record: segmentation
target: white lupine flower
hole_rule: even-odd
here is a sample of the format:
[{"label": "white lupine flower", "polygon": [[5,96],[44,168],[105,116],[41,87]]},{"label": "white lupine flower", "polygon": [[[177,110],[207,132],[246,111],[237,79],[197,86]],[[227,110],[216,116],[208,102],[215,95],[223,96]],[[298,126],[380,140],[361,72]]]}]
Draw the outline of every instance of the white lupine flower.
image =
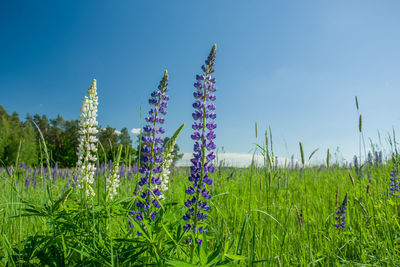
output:
[{"label": "white lupine flower", "polygon": [[84,189],[87,197],[93,197],[95,194],[93,190],[93,186],[95,173],[95,165],[97,158],[95,153],[97,149],[96,145],[97,141],[96,137],[91,134],[97,134],[97,129],[94,127],[98,125],[96,118],[97,116],[97,109],[98,101],[96,84],[96,80],[94,79],[87,93],[82,102],[80,120],[79,141],[79,145],[77,154],[78,158],[77,166],[78,178],[78,188]]},{"label": "white lupine flower", "polygon": [[111,200],[113,199],[113,198],[117,193],[117,189],[119,186],[120,182],[118,174],[119,166],[119,165],[117,162],[114,166],[110,176],[107,180],[106,183],[106,189]]},{"label": "white lupine flower", "polygon": [[[168,185],[170,172],[170,168],[172,163],[172,153],[168,153],[170,154],[166,155],[165,160],[164,158],[163,171],[161,177],[161,183],[158,187],[161,192],[168,190]],[[163,193],[160,197],[162,199],[166,198],[165,197]]]}]

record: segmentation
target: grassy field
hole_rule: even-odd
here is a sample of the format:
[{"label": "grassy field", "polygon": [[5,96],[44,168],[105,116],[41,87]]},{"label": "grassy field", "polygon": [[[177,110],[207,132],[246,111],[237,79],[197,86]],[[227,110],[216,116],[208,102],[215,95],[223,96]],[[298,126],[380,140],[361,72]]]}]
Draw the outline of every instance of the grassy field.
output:
[{"label": "grassy field", "polygon": [[[364,164],[362,177],[352,169],[336,166],[324,167],[287,168],[251,165],[248,169],[221,167],[212,175],[214,182],[211,192],[207,239],[190,260],[191,240],[182,231],[187,176],[185,168],[177,168],[170,176],[169,188],[165,193],[164,212],[154,224],[148,226],[149,236],[138,236],[128,223],[127,215],[135,198],[134,191],[137,180],[121,177],[121,185],[118,191],[118,197],[113,201],[104,201],[101,193],[84,209],[79,201],[79,190],[71,190],[72,170],[69,177],[58,176],[54,179],[45,174],[36,176],[36,185],[30,184],[26,187],[27,172],[22,169],[9,173],[3,170],[0,181],[0,246],[0,263],[5,266],[47,265],[52,266],[88,265],[93,266],[126,266],[161,265],[190,266],[191,260],[193,265],[298,266],[314,265],[319,266],[353,265],[390,266],[400,265],[399,215],[400,211],[399,199],[389,195],[390,173],[393,165],[390,161],[386,163]],[[335,228],[335,212],[347,193],[345,228]],[[96,176],[97,192],[101,192],[107,171],[104,175]]]},{"label": "grassy field", "polygon": [[[18,165],[4,169],[0,174],[0,264],[7,266],[270,266],[323,266],[352,265],[391,266],[400,265],[399,212],[399,158],[395,141],[389,140],[392,150],[384,161],[372,143],[372,154],[366,153],[361,116],[356,96],[356,106],[359,117],[359,151],[365,160],[348,167],[330,163],[329,149],[325,165],[315,166],[305,164],[303,147],[300,141],[300,163],[283,166],[274,161],[271,130],[266,132],[265,144],[256,146],[255,154],[263,158],[262,165],[253,160],[249,168],[233,168],[225,166],[212,151],[216,149],[214,130],[217,126],[215,108],[215,81],[213,77],[216,48],[215,44],[202,68],[204,74],[196,76],[192,118],[196,121],[192,125],[193,155],[191,168],[176,168],[169,173],[176,141],[184,125],[180,126],[165,145],[162,136],[168,98],[168,72],[165,71],[157,90],[152,93],[149,102],[151,108],[141,135],[137,156],[140,166],[122,173],[120,163],[130,164],[131,156],[126,162],[121,158],[123,145],[113,152],[113,163],[107,168],[102,168],[98,158],[105,151],[98,138],[96,79],[93,81],[82,103],[76,168],[69,170],[46,169],[42,166],[53,166],[44,138],[39,127],[35,124],[40,136],[40,166],[34,170]],[[20,162],[21,141],[15,162]]]}]

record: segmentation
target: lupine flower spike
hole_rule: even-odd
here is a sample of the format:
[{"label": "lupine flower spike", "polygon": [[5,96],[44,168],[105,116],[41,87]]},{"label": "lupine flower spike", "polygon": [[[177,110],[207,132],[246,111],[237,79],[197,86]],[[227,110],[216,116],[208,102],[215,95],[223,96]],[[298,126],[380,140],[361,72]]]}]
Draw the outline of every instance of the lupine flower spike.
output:
[{"label": "lupine flower spike", "polygon": [[143,145],[141,149],[142,155],[140,160],[141,166],[139,171],[141,175],[139,183],[141,195],[136,204],[137,210],[132,212],[133,217],[137,222],[150,219],[154,221],[158,213],[158,209],[162,207],[160,200],[162,193],[160,189],[163,169],[162,164],[164,160],[162,155],[163,149],[163,138],[159,134],[165,133],[164,128],[157,125],[163,124],[165,120],[164,117],[167,113],[167,102],[170,98],[166,93],[168,90],[168,74],[166,70],[157,90],[152,93],[148,103],[152,106],[149,112],[149,116],[145,118],[146,122],[148,123],[143,129],[144,134],[142,138]]},{"label": "lupine flower spike", "polygon": [[336,228],[345,228],[345,215],[347,207],[347,193],[342,203],[338,208],[338,209],[335,214],[338,216],[336,218],[335,216],[335,220],[338,222],[335,225]]},{"label": "lupine flower spike", "polygon": [[93,188],[97,157],[96,156],[97,148],[96,144],[98,140],[96,136],[98,132],[97,127],[98,124],[96,119],[97,115],[98,98],[97,95],[96,81],[95,78],[87,92],[87,96],[84,97],[82,104],[80,119],[80,132],[79,145],[77,153],[78,158],[77,165],[78,188],[84,191],[87,197],[93,197],[95,194]]},{"label": "lupine flower spike", "polygon": [[112,168],[111,174],[108,178],[107,176],[106,185],[107,196],[111,201],[117,194],[117,190],[120,184],[119,165],[121,155],[122,147],[121,145],[118,150],[117,159]]},{"label": "lupine flower spike", "polygon": [[195,141],[193,157],[191,160],[192,165],[190,169],[190,175],[188,178],[192,184],[185,191],[189,197],[184,204],[188,209],[183,218],[187,222],[183,228],[187,231],[191,231],[195,232],[198,245],[201,246],[202,240],[198,238],[198,234],[206,233],[207,231],[201,223],[208,218],[206,212],[210,208],[207,201],[212,197],[206,185],[211,185],[214,181],[208,176],[215,171],[212,161],[215,157],[214,152],[212,152],[216,147],[213,141],[216,137],[214,130],[218,125],[213,121],[216,117],[214,111],[216,107],[213,103],[216,99],[214,93],[216,90],[215,84],[216,80],[210,75],[214,72],[214,68],[216,53],[216,45],[214,45],[205,63],[202,67],[204,74],[196,76],[195,90],[194,95],[195,101],[193,105],[195,110],[192,116],[195,121],[192,126],[194,132],[190,137]]},{"label": "lupine flower spike", "polygon": [[399,191],[399,187],[398,174],[399,170],[398,169],[399,161],[394,157],[392,170],[390,176],[390,181],[391,179],[390,186],[390,196],[398,196]]}]

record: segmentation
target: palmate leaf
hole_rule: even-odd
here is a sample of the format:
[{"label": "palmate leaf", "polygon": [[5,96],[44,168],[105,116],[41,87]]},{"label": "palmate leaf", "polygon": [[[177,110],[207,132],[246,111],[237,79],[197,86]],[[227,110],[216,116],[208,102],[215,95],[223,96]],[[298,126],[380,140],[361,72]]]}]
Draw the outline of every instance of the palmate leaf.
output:
[{"label": "palmate leaf", "polygon": [[[119,256],[124,260],[119,263],[123,266],[129,265],[127,266],[143,266],[142,263],[139,262],[142,260],[148,259],[142,255],[147,249],[148,248],[145,248],[140,250],[136,247],[134,247],[134,248],[126,250],[121,251],[119,254]],[[135,262],[135,261],[137,261],[136,265]]]},{"label": "palmate leaf", "polygon": [[65,202],[68,198],[70,194],[71,194],[73,189],[72,188],[68,188],[70,189],[65,190],[64,194],[53,204],[52,208],[51,208],[53,212],[57,210],[58,210],[58,209],[60,205],[60,204],[65,203]]},{"label": "palmate leaf", "polygon": [[70,248],[75,251],[81,255],[89,259],[90,261],[88,262],[100,264],[102,266],[112,266],[112,264],[108,261],[107,257],[103,255],[100,253],[98,253],[89,247],[82,243],[80,245],[86,249],[91,251],[94,255],[90,254],[92,253],[87,252],[82,249],[81,250],[74,248]]},{"label": "palmate leaf", "polygon": [[[137,231],[141,232],[144,238],[149,242],[153,241],[152,240],[147,231],[142,226],[142,225],[137,222],[132,216],[128,215],[129,220],[133,225],[136,231]],[[147,229],[149,229],[148,226]]]},{"label": "palmate leaf", "polygon": [[[55,238],[52,236],[35,235],[27,238],[24,242],[24,246],[23,250],[19,251],[18,254],[19,261],[23,260],[25,263],[29,263],[29,266],[66,266],[68,260],[68,256],[64,253],[65,249],[63,246],[63,238],[57,237]],[[32,263],[35,262],[36,264]]]},{"label": "palmate leaf", "polygon": [[222,243],[219,243],[215,249],[209,254],[208,259],[207,266],[215,266],[222,258]]},{"label": "palmate leaf", "polygon": [[174,241],[174,239],[171,234],[170,234],[168,230],[164,224],[162,224],[162,226],[164,230],[167,235],[175,245],[177,247],[179,247],[179,245],[175,239]]},{"label": "palmate leaf", "polygon": [[59,210],[60,205],[65,202],[73,190],[71,188],[67,190],[62,195],[57,201],[55,201],[53,205],[49,206],[45,204],[44,207],[38,207],[28,202],[24,201],[22,202],[28,207],[23,209],[21,209],[27,213],[20,214],[13,216],[12,217],[12,218],[16,218],[20,216],[22,217],[37,216],[46,217],[50,217],[55,214],[55,212]]}]

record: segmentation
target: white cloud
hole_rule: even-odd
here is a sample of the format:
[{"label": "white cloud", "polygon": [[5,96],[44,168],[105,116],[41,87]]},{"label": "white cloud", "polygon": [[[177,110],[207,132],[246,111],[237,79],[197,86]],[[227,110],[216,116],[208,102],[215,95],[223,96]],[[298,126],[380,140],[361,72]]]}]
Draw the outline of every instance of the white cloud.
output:
[{"label": "white cloud", "polygon": [[115,130],[115,132],[118,136],[119,135],[122,133],[118,130]]},{"label": "white cloud", "polygon": [[[255,155],[247,153],[218,153],[215,160],[214,165],[218,166],[221,164],[226,166],[237,167],[249,167],[252,161],[254,156],[254,164],[258,166],[264,166],[264,157],[260,155]],[[190,160],[193,156],[192,153],[182,153],[184,154],[182,159],[178,161],[177,166],[190,166],[191,164]],[[289,166],[291,163],[291,159],[279,157],[277,159],[277,165],[282,166]],[[294,165],[299,162],[294,158]]]},{"label": "white cloud", "polygon": [[[252,154],[238,153],[219,153],[221,154],[217,154],[217,156],[215,160],[215,165],[218,165],[224,163],[224,165],[228,166],[241,167],[248,167],[251,163],[252,158],[253,156]],[[191,164],[190,159],[194,156],[190,153],[184,153],[183,157],[178,163],[179,166],[190,166]],[[257,164],[261,164],[262,162],[262,157],[258,155],[254,155],[254,159]]]},{"label": "white cloud", "polygon": [[132,128],[131,131],[132,134],[140,134],[141,130],[140,128]]}]

